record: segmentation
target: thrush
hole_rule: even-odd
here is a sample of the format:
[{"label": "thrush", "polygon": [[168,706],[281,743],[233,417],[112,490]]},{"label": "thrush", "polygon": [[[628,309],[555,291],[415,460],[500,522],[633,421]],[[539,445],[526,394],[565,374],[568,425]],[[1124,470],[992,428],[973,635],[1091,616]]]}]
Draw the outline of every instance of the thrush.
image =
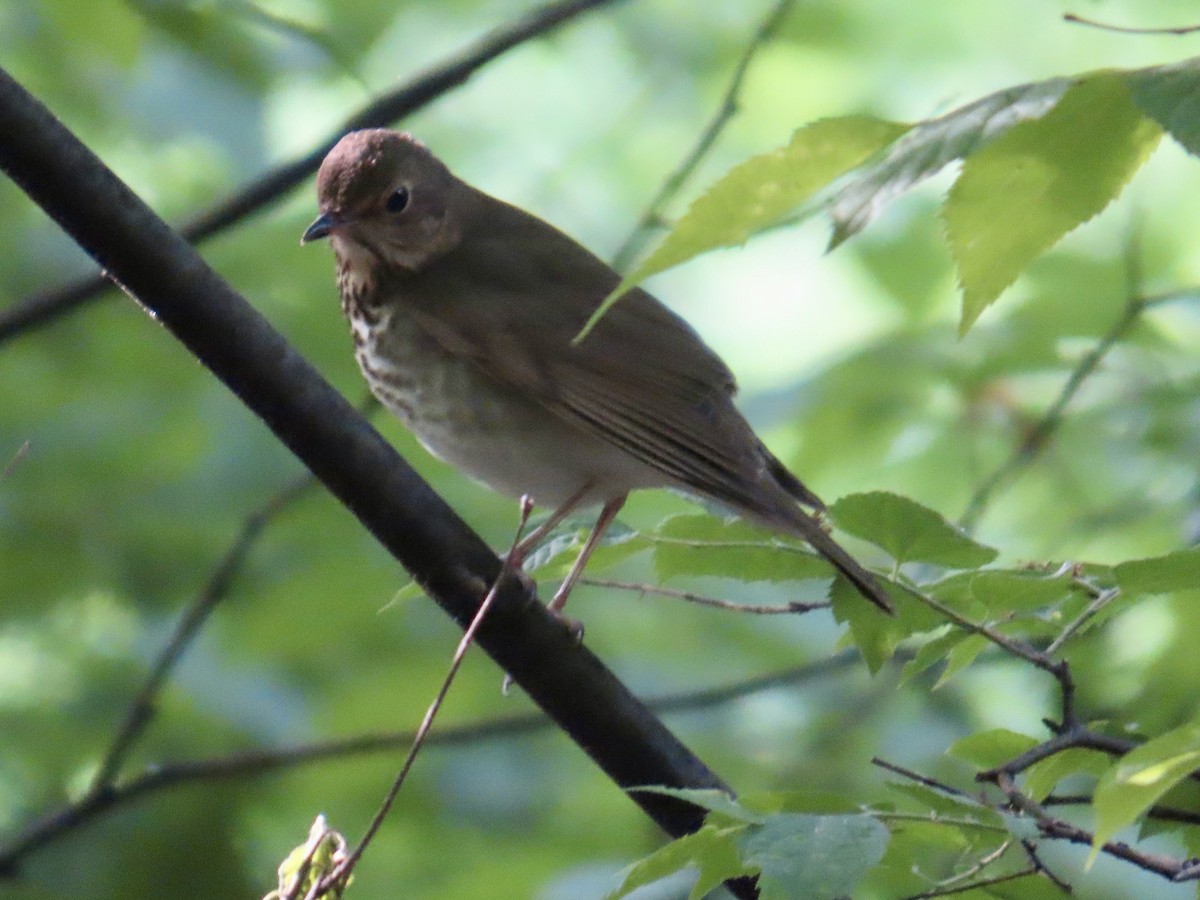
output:
[{"label": "thrush", "polygon": [[871,602],[891,613],[891,600],[876,579],[831,537],[808,510],[821,511],[825,505],[767,449],[734,405],[735,381],[728,367],[685,321],[642,289],[630,290],[580,342],[573,341],[595,309],[621,280],[610,266],[550,224],[463,182],[414,137],[387,129],[369,129],[348,133],[326,156],[317,175],[319,215],[303,234],[302,243],[328,237],[334,250],[341,307],[350,325],[357,361],[373,393],[436,456],[503,495],[531,497],[554,512],[516,548],[514,565],[572,511],[599,504],[599,515],[573,566],[548,606],[557,614],[631,490],[665,488],[716,502],[750,520],[804,540]]}]

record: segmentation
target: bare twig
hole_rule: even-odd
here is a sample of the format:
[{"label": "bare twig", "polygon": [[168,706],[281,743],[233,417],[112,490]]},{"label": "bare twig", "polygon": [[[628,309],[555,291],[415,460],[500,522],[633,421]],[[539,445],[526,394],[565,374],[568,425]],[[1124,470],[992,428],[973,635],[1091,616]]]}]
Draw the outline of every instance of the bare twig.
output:
[{"label": "bare twig", "polygon": [[26,455],[30,447],[30,440],[25,440],[21,445],[13,456],[0,473],[0,481],[6,479]]},{"label": "bare twig", "polygon": [[1034,876],[1039,872],[1032,866],[1020,871],[979,879],[965,883],[939,887],[920,893],[906,896],[903,900],[926,900],[930,898],[944,897],[968,892]]},{"label": "bare twig", "polygon": [[520,518],[511,544],[498,574],[489,588],[457,646],[448,671],[414,736],[411,747],[393,783],[359,843],[334,870],[314,884],[305,900],[315,900],[336,887],[345,887],[353,870],[378,831],[399,793],[431,729],[433,721],[441,707],[482,622],[494,603],[501,585],[512,569],[509,560],[513,559],[533,508],[533,500],[528,496],[523,496],[520,503]]},{"label": "bare twig", "polygon": [[1021,845],[1034,869],[1045,877],[1061,891],[1068,894],[1074,893],[1071,885],[1048,868],[1042,859],[1038,848],[1035,842],[1028,839],[1021,840]]},{"label": "bare twig", "polygon": [[[0,874],[13,872],[24,858],[111,810],[144,797],[186,785],[216,780],[255,777],[280,770],[360,755],[393,751],[413,744],[414,731],[369,734],[288,747],[242,751],[214,758],[154,764],[138,775],[117,782],[100,794],[91,794],[39,818],[0,850]],[[857,664],[861,656],[852,649],[826,659],[718,686],[665,695],[649,700],[647,706],[659,713],[686,712],[715,707],[760,692],[804,683],[841,672]],[[553,725],[539,710],[442,728],[426,737],[426,746],[454,746],[477,745],[480,741],[524,735]]]},{"label": "bare twig", "polygon": [[945,783],[919,773],[895,763],[890,762],[879,757],[873,757],[870,762],[875,766],[913,781],[954,798],[975,801],[979,799],[963,791]]},{"label": "bare twig", "polygon": [[1174,35],[1181,36],[1190,34],[1200,31],[1200,25],[1156,28],[1120,26],[1105,23],[1070,13],[1063,14],[1063,21],[1073,24],[1078,24],[1098,29],[1122,34],[1139,35]]},{"label": "bare twig", "polygon": [[760,49],[772,39],[796,0],[779,0],[761,23],[736,65],[729,84],[717,110],[687,155],[661,185],[630,234],[613,256],[613,267],[619,271],[625,271],[643,249],[652,231],[661,226],[663,209],[670,203],[694,173],[738,108],[739,96],[748,70],[753,59]]},{"label": "bare twig", "polygon": [[[1200,812],[1185,810],[1159,805],[1152,805],[1145,813],[1147,818],[1193,825],[1200,825]],[[1052,794],[1041,801],[1044,807],[1071,805],[1087,805],[1093,803],[1093,798],[1091,794],[1061,795]]]},{"label": "bare twig", "polygon": [[1079,615],[1065,626],[1062,630],[1046,648],[1044,652],[1048,655],[1052,656],[1092,618],[1106,606],[1121,596],[1120,588],[1114,587],[1095,592],[1091,601]]},{"label": "bare twig", "polygon": [[830,607],[829,601],[807,603],[794,601],[781,605],[775,604],[747,604],[710,597],[691,592],[664,587],[646,583],[637,583],[588,577],[580,577],[580,583],[595,586],[675,598],[699,605],[744,613],[766,615],[789,614],[801,614]]},{"label": "bare twig", "polygon": [[[1002,774],[997,780],[997,785],[1007,798],[1012,809],[1030,816],[1043,836],[1078,844],[1091,845],[1094,841],[1094,834],[1080,827],[1049,815],[1044,808],[1022,793],[1010,775]],[[1107,842],[1101,848],[1102,852],[1174,881],[1183,879],[1192,880],[1200,879],[1200,871],[1193,873],[1188,871],[1191,861],[1175,859],[1164,854],[1152,853],[1136,849],[1123,842]]]},{"label": "bare twig", "polygon": [[315,478],[307,472],[298,477],[246,518],[237,536],[199,593],[185,612],[156,658],[145,681],[130,704],[120,725],[92,780],[88,793],[94,796],[110,789],[131,749],[151,720],[158,695],[170,674],[212,611],[227,595],[237,574],[262,531],[279,513],[315,485]]},{"label": "bare twig", "polygon": [[1146,299],[1132,296],[1122,314],[1091,350],[1076,364],[1056,398],[1037,421],[1026,432],[1023,438],[1006,460],[1002,463],[977,487],[958,523],[967,532],[973,531],[998,490],[1008,484],[1040,455],[1060,426],[1066,409],[1084,383],[1098,368],[1106,356],[1134,325],[1146,307]]},{"label": "bare twig", "polygon": [[[486,35],[468,49],[368,103],[342,123],[307,153],[277,166],[186,222],[179,230],[189,242],[197,243],[225,230],[282,198],[316,171],[327,152],[345,132],[362,128],[387,126],[424,107],[468,80],[475,72],[513,48],[545,34],[584,13],[612,3],[617,0],[559,0],[536,9]],[[97,297],[112,285],[102,272],[27,297],[12,304],[0,316],[0,343],[47,323]]]}]

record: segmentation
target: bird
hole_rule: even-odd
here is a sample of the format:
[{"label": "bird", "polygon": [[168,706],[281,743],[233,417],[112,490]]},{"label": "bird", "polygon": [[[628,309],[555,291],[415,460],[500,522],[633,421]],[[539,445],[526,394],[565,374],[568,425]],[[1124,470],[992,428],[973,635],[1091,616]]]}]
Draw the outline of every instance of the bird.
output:
[{"label": "bird", "polygon": [[325,156],[317,175],[318,216],[303,233],[301,244],[328,238],[334,252],[340,305],[350,327],[356,360],[373,394],[437,457],[504,496],[527,497],[553,512],[514,548],[507,561],[515,567],[571,512],[600,505],[597,521],[547,608],[564,620],[563,605],[632,490],[666,488],[719,505],[762,526],[803,539],[864,597],[889,614],[892,601],[878,580],[826,532],[819,515],[826,506],[761,441],[735,405],[736,382],[729,368],[686,321],[640,287],[628,291],[582,339],[575,340],[595,309],[622,281],[613,268],[556,227],[459,179],[425,145],[408,134],[388,129],[362,129],[344,135]]}]

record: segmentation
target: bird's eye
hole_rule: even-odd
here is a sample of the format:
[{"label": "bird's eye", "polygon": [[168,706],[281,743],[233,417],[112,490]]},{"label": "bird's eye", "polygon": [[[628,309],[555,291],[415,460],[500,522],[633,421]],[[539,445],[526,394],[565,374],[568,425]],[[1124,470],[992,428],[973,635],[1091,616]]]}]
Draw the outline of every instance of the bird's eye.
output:
[{"label": "bird's eye", "polygon": [[385,205],[386,210],[390,213],[397,213],[401,212],[407,207],[410,198],[408,189],[402,186],[392,193],[388,198]]}]

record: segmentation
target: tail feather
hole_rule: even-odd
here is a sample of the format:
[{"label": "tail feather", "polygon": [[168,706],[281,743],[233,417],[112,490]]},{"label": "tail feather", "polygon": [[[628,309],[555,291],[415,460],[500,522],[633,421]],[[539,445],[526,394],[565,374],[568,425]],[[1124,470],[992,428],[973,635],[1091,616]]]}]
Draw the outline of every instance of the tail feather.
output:
[{"label": "tail feather", "polygon": [[820,526],[817,520],[798,510],[798,515],[794,522],[796,532],[815,550],[824,558],[865,597],[889,615],[895,615],[895,610],[891,598],[873,575],[868,572]]}]

